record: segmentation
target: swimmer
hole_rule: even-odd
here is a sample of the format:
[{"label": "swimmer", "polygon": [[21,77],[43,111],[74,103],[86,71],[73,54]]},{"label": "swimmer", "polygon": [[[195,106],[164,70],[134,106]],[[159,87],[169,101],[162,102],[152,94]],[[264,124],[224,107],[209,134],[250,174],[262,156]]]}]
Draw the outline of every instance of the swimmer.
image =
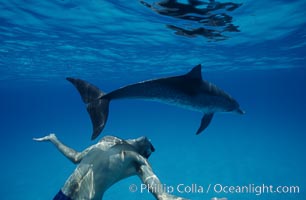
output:
[{"label": "swimmer", "polygon": [[153,188],[162,184],[158,178],[154,173],[147,159],[155,150],[152,144],[146,137],[142,137],[135,139],[124,140],[113,136],[104,136],[97,144],[93,145],[81,152],[78,152],[73,149],[68,147],[58,140],[55,134],[51,134],[41,138],[33,138],[33,140],[40,142],[50,142],[66,157],[75,164],[78,164],[75,170],[55,197],[54,200],[102,200],[105,191],[117,182],[123,179],[137,174],[141,180],[147,187],[156,199],[161,200],[186,200],[186,199],[168,194],[162,189],[155,190]]}]

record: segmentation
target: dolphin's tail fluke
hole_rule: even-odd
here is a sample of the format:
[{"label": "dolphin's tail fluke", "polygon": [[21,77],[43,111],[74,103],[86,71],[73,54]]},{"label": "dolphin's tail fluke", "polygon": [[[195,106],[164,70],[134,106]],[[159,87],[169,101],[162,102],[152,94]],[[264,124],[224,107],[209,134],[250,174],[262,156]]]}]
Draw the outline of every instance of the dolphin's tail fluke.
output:
[{"label": "dolphin's tail fluke", "polygon": [[106,123],[108,117],[109,107],[109,102],[110,100],[106,98],[102,98],[105,94],[97,87],[85,81],[80,79],[70,78],[68,76],[67,80],[71,82],[77,89],[79,92],[81,96],[83,101],[87,104],[87,110],[90,116],[92,123],[93,127],[93,131],[91,139],[93,140],[98,137],[100,133],[103,129]]}]

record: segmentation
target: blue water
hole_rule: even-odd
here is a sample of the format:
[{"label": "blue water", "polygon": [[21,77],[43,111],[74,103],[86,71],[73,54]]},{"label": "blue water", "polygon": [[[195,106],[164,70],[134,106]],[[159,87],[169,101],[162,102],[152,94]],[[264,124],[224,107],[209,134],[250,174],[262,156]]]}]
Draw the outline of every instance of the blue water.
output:
[{"label": "blue water", "polygon": [[[149,160],[164,185],[171,186],[196,184],[204,187],[205,192],[173,193],[190,199],[210,200],[214,197],[232,199],[306,200],[306,135],[306,89],[306,47],[306,2],[301,0],[262,1],[237,0],[233,3],[242,3],[241,7],[226,13],[233,18],[229,23],[238,26],[239,32],[225,31],[224,27],[205,26],[196,22],[159,14],[137,1],[60,0],[56,1],[0,0],[0,125],[1,179],[0,188],[2,195],[1,199],[52,199],[76,167],[58,152],[51,144],[34,142],[32,138],[46,135],[53,131],[66,144],[80,151],[97,141],[90,141],[92,127],[89,117],[78,93],[64,77],[73,76],[88,80],[107,93],[124,85],[148,79],[184,74],[201,62],[203,78],[212,82],[232,95],[246,111],[245,115],[217,113],[209,126],[201,135],[194,135],[203,114],[163,104],[138,100],[120,100],[111,102],[109,119],[102,135],[113,135],[127,139],[145,135],[151,139],[156,149]],[[226,186],[242,186],[246,185],[299,186],[299,193],[266,193],[259,195],[252,193],[219,193],[211,188],[219,184]],[[105,199],[155,199],[147,192],[129,192],[130,184],[142,184],[137,177],[132,177],[113,186],[105,195]],[[190,30],[196,27],[214,28],[226,36],[210,38],[202,35],[180,35],[174,30],[169,28],[169,24]],[[150,4],[159,1],[146,1]],[[210,184],[211,190],[205,193]]]}]

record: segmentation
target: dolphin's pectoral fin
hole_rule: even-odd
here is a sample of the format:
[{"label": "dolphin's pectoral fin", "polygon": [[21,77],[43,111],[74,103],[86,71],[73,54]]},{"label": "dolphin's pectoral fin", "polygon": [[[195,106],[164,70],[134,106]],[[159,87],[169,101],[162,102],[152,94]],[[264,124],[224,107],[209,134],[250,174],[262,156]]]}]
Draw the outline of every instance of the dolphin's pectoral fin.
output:
[{"label": "dolphin's pectoral fin", "polygon": [[201,122],[201,124],[199,128],[196,133],[197,135],[199,134],[207,128],[211,121],[213,117],[214,113],[208,113],[210,114],[205,114],[202,119]]}]

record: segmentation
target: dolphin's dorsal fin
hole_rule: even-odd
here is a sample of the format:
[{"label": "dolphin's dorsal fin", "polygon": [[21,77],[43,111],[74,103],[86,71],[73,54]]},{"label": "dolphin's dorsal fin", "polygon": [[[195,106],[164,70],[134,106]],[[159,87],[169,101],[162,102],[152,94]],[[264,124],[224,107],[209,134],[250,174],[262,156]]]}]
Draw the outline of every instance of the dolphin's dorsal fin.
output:
[{"label": "dolphin's dorsal fin", "polygon": [[191,71],[184,75],[187,77],[193,79],[197,79],[202,81],[201,66],[201,64],[199,64],[195,66]]}]

